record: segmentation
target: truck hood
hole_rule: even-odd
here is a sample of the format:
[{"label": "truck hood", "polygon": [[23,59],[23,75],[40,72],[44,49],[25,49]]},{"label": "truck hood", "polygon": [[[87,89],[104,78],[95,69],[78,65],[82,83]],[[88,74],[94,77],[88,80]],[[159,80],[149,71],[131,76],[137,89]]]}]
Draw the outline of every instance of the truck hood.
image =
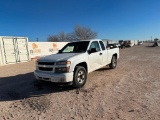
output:
[{"label": "truck hood", "polygon": [[76,56],[80,54],[84,54],[82,53],[63,53],[59,54],[54,54],[40,58],[39,60],[38,58],[38,61],[43,62],[54,62],[61,61],[65,61],[71,58],[72,57]]}]

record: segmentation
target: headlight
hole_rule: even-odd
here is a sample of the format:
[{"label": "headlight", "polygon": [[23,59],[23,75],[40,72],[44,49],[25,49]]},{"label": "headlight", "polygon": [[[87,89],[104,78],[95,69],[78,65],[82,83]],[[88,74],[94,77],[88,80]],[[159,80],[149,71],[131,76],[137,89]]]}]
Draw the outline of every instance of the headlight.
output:
[{"label": "headlight", "polygon": [[72,63],[69,61],[59,61],[61,62],[57,62],[56,65],[70,65]]},{"label": "headlight", "polygon": [[64,73],[69,72],[69,67],[59,67],[55,68],[55,73]]}]

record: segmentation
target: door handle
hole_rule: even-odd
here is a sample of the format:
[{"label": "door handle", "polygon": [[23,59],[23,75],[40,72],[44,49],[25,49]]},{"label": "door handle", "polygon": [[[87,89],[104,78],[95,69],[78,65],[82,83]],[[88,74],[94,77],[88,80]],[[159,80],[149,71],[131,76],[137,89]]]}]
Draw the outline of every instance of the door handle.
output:
[{"label": "door handle", "polygon": [[98,54],[101,55],[102,55],[102,53]]}]

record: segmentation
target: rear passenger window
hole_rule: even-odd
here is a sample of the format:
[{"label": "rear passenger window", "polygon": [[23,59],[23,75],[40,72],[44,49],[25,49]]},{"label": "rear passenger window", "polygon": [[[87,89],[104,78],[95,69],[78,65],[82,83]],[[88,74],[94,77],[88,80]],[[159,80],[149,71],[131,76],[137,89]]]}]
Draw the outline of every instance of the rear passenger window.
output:
[{"label": "rear passenger window", "polygon": [[103,42],[102,41],[98,41],[100,42],[100,47],[101,45],[102,50],[105,50],[105,47]]}]

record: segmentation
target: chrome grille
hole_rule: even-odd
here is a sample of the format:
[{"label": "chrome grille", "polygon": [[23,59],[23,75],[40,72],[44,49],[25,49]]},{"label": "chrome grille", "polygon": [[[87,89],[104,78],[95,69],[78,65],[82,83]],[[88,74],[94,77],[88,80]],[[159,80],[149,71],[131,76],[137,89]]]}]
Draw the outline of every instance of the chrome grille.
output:
[{"label": "chrome grille", "polygon": [[54,62],[38,62],[38,65],[54,65],[56,63]]},{"label": "chrome grille", "polygon": [[44,71],[52,71],[53,69],[54,68],[43,67],[39,67],[39,70]]}]

